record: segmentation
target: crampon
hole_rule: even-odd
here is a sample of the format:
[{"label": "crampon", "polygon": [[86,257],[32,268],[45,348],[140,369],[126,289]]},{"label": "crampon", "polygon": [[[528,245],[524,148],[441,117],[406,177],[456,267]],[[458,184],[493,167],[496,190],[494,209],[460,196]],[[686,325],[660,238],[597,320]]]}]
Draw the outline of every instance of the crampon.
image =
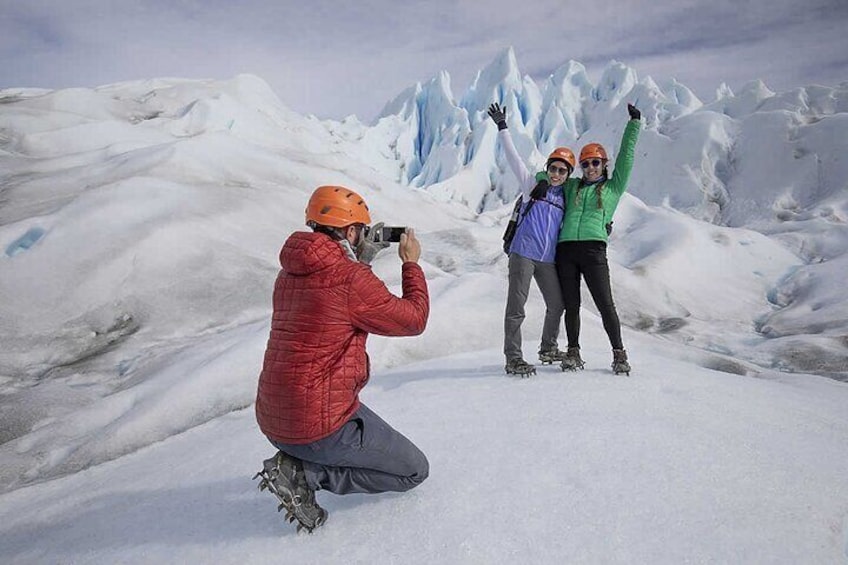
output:
[{"label": "crampon", "polygon": [[509,375],[515,375],[524,378],[526,378],[536,374],[536,370],[534,366],[519,358],[520,359],[512,359],[507,362],[505,366],[505,372]]},{"label": "crampon", "polygon": [[307,485],[300,461],[280,452],[273,457],[264,461],[263,468],[252,479],[261,478],[257,488],[261,490],[268,490],[279,500],[278,511],[286,510],[285,519],[289,522],[298,521],[297,532],[305,531],[311,533],[326,522],[327,512],[317,504],[315,500],[314,491]]},{"label": "crampon", "polygon": [[556,363],[561,363],[565,357],[565,353],[557,348],[547,350],[539,351],[539,361],[544,365]]},{"label": "crampon", "polygon": [[585,364],[580,355],[580,347],[569,347],[561,363],[561,371],[575,371],[579,369],[583,369]]},{"label": "crampon", "polygon": [[611,367],[615,375],[621,374],[623,373],[630,377],[631,366],[628,361],[627,354],[624,349],[613,349],[613,359]]}]

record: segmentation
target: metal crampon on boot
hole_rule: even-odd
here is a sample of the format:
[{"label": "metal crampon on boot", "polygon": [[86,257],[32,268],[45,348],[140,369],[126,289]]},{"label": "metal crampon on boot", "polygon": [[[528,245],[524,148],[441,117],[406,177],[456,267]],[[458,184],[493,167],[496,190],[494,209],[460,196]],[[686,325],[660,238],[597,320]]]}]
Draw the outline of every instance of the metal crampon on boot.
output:
[{"label": "metal crampon on boot", "polygon": [[540,350],[538,355],[539,357],[539,361],[544,365],[556,363],[561,363],[565,357],[565,353],[556,347],[546,350]]},{"label": "metal crampon on boot", "polygon": [[579,369],[583,369],[585,364],[580,355],[580,348],[569,346],[567,350],[564,358],[561,363],[561,371],[575,371]]},{"label": "metal crampon on boot", "polygon": [[327,518],[327,512],[316,503],[314,491],[307,484],[301,461],[280,451],[275,456],[263,462],[263,469],[252,478],[261,478],[258,487],[261,491],[267,489],[279,500],[278,512],[286,509],[285,519],[290,522],[298,521],[297,531],[305,530],[310,533],[316,528],[324,524]]},{"label": "metal crampon on boot", "polygon": [[536,374],[535,367],[520,358],[508,360],[505,366],[505,372],[508,374],[513,374],[522,377],[527,377]]},{"label": "metal crampon on boot", "polygon": [[616,375],[624,373],[628,376],[630,376],[631,367],[628,361],[626,350],[622,349],[613,349],[613,360],[611,366],[613,371]]}]

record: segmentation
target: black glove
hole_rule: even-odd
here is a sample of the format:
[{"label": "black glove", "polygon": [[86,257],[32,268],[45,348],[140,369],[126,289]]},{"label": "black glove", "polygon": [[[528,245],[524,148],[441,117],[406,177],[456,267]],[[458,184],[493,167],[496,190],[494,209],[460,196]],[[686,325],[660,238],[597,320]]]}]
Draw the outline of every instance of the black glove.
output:
[{"label": "black glove", "polygon": [[489,106],[488,110],[488,114],[493,121],[497,124],[499,130],[507,129],[506,118],[506,108],[502,109],[498,103],[494,103]]},{"label": "black glove", "polygon": [[384,224],[381,222],[376,224],[369,230],[368,235],[362,237],[356,247],[355,253],[359,262],[370,265],[378,253],[384,249],[390,246],[389,242],[376,241],[376,239],[381,232]]},{"label": "black glove", "polygon": [[629,103],[628,103],[627,107],[629,115],[631,120],[640,120],[641,116],[641,112],[633,105]]}]

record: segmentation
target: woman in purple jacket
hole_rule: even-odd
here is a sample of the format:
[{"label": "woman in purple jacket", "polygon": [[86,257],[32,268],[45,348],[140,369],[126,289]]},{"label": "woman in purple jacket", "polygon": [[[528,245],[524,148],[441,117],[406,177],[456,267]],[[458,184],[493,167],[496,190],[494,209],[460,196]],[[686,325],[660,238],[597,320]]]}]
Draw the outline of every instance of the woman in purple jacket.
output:
[{"label": "woman in purple jacket", "polygon": [[556,148],[547,159],[545,171],[534,174],[529,171],[517,153],[506,125],[506,110],[493,102],[487,113],[499,128],[498,136],[511,169],[519,181],[522,195],[522,205],[516,230],[508,251],[508,293],[504,324],[505,373],[526,376],[535,373],[535,367],[523,360],[521,328],[525,315],[525,306],[528,296],[531,279],[535,279],[545,301],[546,311],[538,359],[543,363],[561,362],[564,357],[557,343],[564,305],[555,264],[556,245],[564,215],[563,185],[572,173],[576,162],[573,152],[565,147]]}]

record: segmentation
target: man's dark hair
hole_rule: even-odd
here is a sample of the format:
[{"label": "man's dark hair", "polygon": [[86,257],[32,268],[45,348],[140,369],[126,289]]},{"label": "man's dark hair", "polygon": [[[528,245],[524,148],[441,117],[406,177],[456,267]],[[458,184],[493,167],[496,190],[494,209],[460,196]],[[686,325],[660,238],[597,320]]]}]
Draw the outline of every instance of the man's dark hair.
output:
[{"label": "man's dark hair", "polygon": [[314,232],[326,234],[333,239],[337,241],[340,241],[345,238],[344,231],[347,228],[339,228],[328,226],[322,225],[312,222],[307,225],[311,227]]}]

